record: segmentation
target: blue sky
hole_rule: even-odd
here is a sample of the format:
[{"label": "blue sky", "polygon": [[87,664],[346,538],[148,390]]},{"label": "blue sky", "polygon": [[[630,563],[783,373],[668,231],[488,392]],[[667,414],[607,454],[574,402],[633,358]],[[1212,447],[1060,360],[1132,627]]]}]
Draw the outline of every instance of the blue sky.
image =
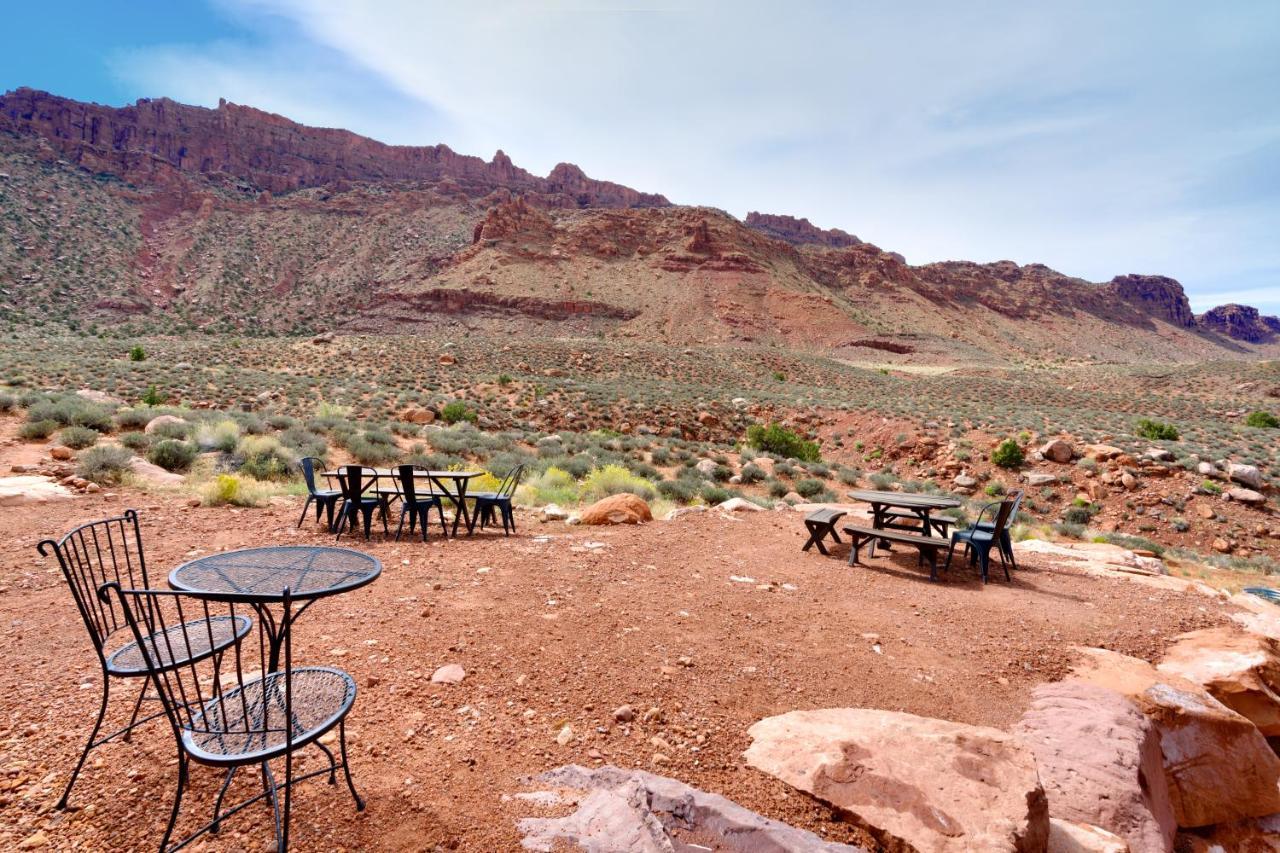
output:
[{"label": "blue sky", "polygon": [[211,106],[222,96],[313,124],[341,126],[396,144],[435,144],[487,157],[499,148],[539,175],[566,160],[597,176],[743,216],[750,209],[808,217],[820,226],[842,228],[920,263],[947,259],[1036,261],[1096,281],[1127,272],[1168,274],[1184,282],[1196,310],[1235,300],[1280,314],[1280,2],[1079,2],[1071,4],[710,0],[492,0],[488,2],[296,0],[216,0],[176,3],[16,3],[7,10],[6,50],[0,52],[0,89],[26,85],[112,105],[159,95]]}]

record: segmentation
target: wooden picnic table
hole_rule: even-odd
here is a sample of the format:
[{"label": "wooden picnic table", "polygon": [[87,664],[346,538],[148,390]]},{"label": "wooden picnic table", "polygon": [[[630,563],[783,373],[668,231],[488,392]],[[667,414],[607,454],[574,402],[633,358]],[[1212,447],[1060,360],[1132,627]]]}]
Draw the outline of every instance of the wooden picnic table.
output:
[{"label": "wooden picnic table", "polygon": [[[454,503],[456,508],[453,522],[451,535],[456,537],[460,520],[466,521],[468,536],[474,532],[474,522],[466,506],[466,495],[470,480],[484,476],[484,471],[450,471],[416,470],[414,474],[415,479],[428,479],[433,487],[439,489],[435,494]],[[394,469],[365,467],[366,471],[373,471],[374,487],[383,480],[388,480],[394,484],[398,484],[397,473]],[[335,479],[340,473],[335,470],[322,472],[322,476]],[[451,481],[453,485],[452,489],[444,484],[446,480]],[[397,493],[400,488],[396,485]]]},{"label": "wooden picnic table", "polygon": [[[938,510],[960,507],[962,503],[959,499],[945,496],[871,490],[854,490],[847,493],[851,499],[871,504],[873,527],[877,529],[891,529],[917,531],[931,537],[935,531],[942,537],[947,537],[951,519],[932,518],[931,513]],[[904,519],[919,522],[919,528],[913,523],[905,524],[900,522]],[[889,543],[884,540],[883,545],[888,549]]]}]

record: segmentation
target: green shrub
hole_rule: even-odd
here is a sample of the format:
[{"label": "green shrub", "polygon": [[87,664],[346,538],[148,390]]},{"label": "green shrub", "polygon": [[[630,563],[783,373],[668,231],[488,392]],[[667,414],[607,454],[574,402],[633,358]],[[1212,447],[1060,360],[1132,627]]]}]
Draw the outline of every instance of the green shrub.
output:
[{"label": "green shrub", "polygon": [[1250,427],[1257,428],[1277,429],[1280,428],[1280,419],[1270,412],[1264,411],[1254,411],[1249,414],[1245,421],[1246,425]]},{"label": "green shrub", "polygon": [[178,472],[188,470],[198,453],[198,448],[193,444],[175,439],[164,439],[152,444],[147,453],[147,460],[169,471]]},{"label": "green shrub", "polygon": [[497,384],[500,386],[505,388],[511,384],[513,380],[510,374],[502,373],[497,376]]},{"label": "green shrub", "polygon": [[475,422],[477,418],[476,414],[473,410],[469,409],[464,401],[452,401],[444,406],[441,410],[441,419],[446,423],[451,425],[464,421],[471,422]]},{"label": "green shrub", "polygon": [[805,439],[793,431],[779,424],[774,423],[767,426],[755,424],[748,427],[746,435],[747,445],[758,450],[776,454],[783,457],[815,462],[820,461],[820,452],[817,442]]},{"label": "green shrub", "polygon": [[146,354],[144,348],[140,345],[135,345],[129,350],[128,355],[130,361],[135,362],[140,362],[146,360]]},{"label": "green shrub", "polygon": [[0,392],[0,413],[6,413],[11,411],[16,407],[17,401],[15,397],[11,394],[3,392]]},{"label": "green shrub", "polygon": [[765,481],[765,486],[768,494],[774,498],[780,498],[786,495],[790,490],[789,486],[785,483],[777,479],[771,478]]},{"label": "green shrub", "polygon": [[677,479],[675,480],[663,480],[657,484],[658,493],[668,499],[681,504],[689,504],[697,494],[697,485],[688,480]]},{"label": "green shrub", "polygon": [[141,403],[147,406],[157,406],[163,404],[166,398],[158,389],[156,385],[151,384],[140,399]]},{"label": "green shrub", "polygon": [[77,475],[98,484],[112,486],[119,485],[129,468],[129,464],[134,454],[126,448],[113,445],[99,445],[89,449],[78,458]]},{"label": "green shrub", "polygon": [[634,494],[646,500],[651,500],[658,494],[651,481],[636,476],[622,465],[610,464],[592,470],[582,481],[582,498],[589,500],[598,500],[613,494],[624,493]]},{"label": "green shrub", "polygon": [[893,474],[882,472],[871,474],[868,478],[874,489],[879,490],[888,490],[895,484],[896,478]]},{"label": "green shrub", "polygon": [[400,453],[396,446],[387,444],[380,441],[371,440],[367,432],[349,439],[346,444],[346,449],[359,464],[371,466],[377,466],[392,462],[398,458]]},{"label": "green shrub", "polygon": [[1006,493],[1006,488],[1003,483],[997,481],[993,481],[986,486],[984,490],[985,494],[992,497],[998,497]]},{"label": "green shrub", "polygon": [[1147,418],[1142,418],[1136,423],[1136,435],[1152,440],[1161,440],[1174,441],[1179,439],[1180,433],[1174,425]]},{"label": "green shrub", "polygon": [[140,431],[131,431],[123,433],[118,436],[119,443],[128,448],[136,452],[145,451],[151,444],[152,437]]},{"label": "green shrub", "polygon": [[115,421],[117,428],[125,430],[143,430],[149,422],[157,416],[156,412],[149,408],[126,408],[115,412]]},{"label": "green shrub", "polygon": [[232,474],[220,474],[201,488],[202,503],[207,506],[231,505],[245,507],[254,507],[264,505],[267,497],[263,488],[255,482]]},{"label": "green shrub", "polygon": [[1063,516],[1064,523],[1076,525],[1086,525],[1092,518],[1092,514],[1088,507],[1076,506],[1073,505],[1067,508]]},{"label": "green shrub", "polygon": [[713,507],[730,499],[732,495],[728,490],[722,487],[714,485],[708,485],[701,491],[701,496],[704,502]]},{"label": "green shrub", "polygon": [[561,468],[550,466],[536,477],[521,486],[518,495],[521,502],[539,506],[551,503],[566,505],[577,503],[579,498],[578,484],[574,477]]},{"label": "green shrub", "polygon": [[308,456],[326,459],[328,454],[328,447],[326,441],[319,435],[304,428],[295,426],[284,430],[280,436],[281,443],[295,452],[298,457]]},{"label": "green shrub", "polygon": [[104,407],[73,395],[59,398],[47,398],[34,402],[27,410],[27,421],[53,420],[59,426],[82,426],[102,432],[109,432],[113,424],[110,413]]},{"label": "green shrub", "polygon": [[226,453],[231,453],[238,447],[240,440],[240,425],[233,420],[227,418],[219,421],[201,423],[196,431],[195,440],[197,444],[202,450]]},{"label": "green shrub", "polygon": [[1201,482],[1200,489],[1212,495],[1221,495],[1223,491],[1222,486],[1213,480],[1206,479]]},{"label": "green shrub", "polygon": [[1025,459],[1024,452],[1017,442],[1012,439],[1005,439],[991,452],[991,462],[997,466],[1009,469],[1015,469],[1022,465]]},{"label": "green shrub", "polygon": [[191,434],[192,426],[189,422],[169,421],[165,421],[156,425],[151,434],[154,440],[165,439],[184,440]]},{"label": "green shrub", "polygon": [[794,488],[797,493],[806,498],[812,498],[820,493],[825,491],[825,485],[823,481],[817,479],[807,478],[796,482]]},{"label": "green shrub", "polygon": [[20,426],[18,430],[18,437],[24,440],[41,440],[46,439],[59,428],[60,424],[56,420],[50,419],[28,421]]},{"label": "green shrub", "polygon": [[66,447],[77,450],[94,446],[100,434],[96,431],[82,426],[70,426],[62,429],[58,435],[58,442]]},{"label": "green shrub", "polygon": [[740,469],[739,475],[743,484],[751,484],[763,481],[766,476],[764,470],[753,463],[748,463]]},{"label": "green shrub", "polygon": [[242,441],[237,453],[242,459],[240,471],[259,480],[287,480],[293,477],[297,457],[277,439],[270,436],[249,436]]}]

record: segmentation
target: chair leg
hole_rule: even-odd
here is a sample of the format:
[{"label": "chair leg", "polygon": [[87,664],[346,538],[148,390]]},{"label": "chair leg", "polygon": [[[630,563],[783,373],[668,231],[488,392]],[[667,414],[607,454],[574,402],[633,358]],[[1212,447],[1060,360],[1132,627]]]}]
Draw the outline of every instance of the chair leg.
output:
[{"label": "chair leg", "polygon": [[[400,541],[404,525],[406,514],[411,514],[409,506],[403,506],[395,536],[396,543]],[[412,533],[412,522],[411,520],[410,532]]]},{"label": "chair leg", "polygon": [[217,834],[220,829],[220,818],[221,805],[238,767],[233,765],[228,771],[223,783],[216,798],[213,813],[213,820],[210,825],[209,830],[210,834]]},{"label": "chair leg", "polygon": [[[308,512],[314,500],[314,496],[308,495],[304,504],[302,512],[296,527],[300,528],[307,515]],[[317,505],[317,511],[320,509]]]},{"label": "chair leg", "polygon": [[944,571],[949,571],[950,566],[955,547],[955,540],[952,540],[949,546],[946,559],[944,565]]},{"label": "chair leg", "polygon": [[448,525],[445,518],[443,510],[443,502],[441,501],[436,504],[440,522],[442,526],[443,535],[447,540],[449,531]]},{"label": "chair leg", "polygon": [[364,537],[366,541],[370,539],[372,518],[374,507],[371,505],[361,506],[361,513],[363,517],[363,527]]},{"label": "chair leg", "polygon": [[188,762],[184,753],[179,754],[179,774],[177,787],[169,821],[159,847],[160,853],[166,853],[169,840],[172,835],[180,809],[181,801],[188,779]]},{"label": "chair leg", "polygon": [[365,807],[365,803],[356,790],[351,774],[345,736],[345,719],[339,722],[339,736],[340,750],[344,772],[349,789],[354,800],[358,811],[363,811]]},{"label": "chair leg", "polygon": [[985,547],[979,548],[975,547],[975,553],[979,561],[981,576],[983,584],[988,583],[988,576],[990,549]]},{"label": "chair leg", "polygon": [[[288,838],[282,836],[282,818],[278,796],[278,788],[276,784],[268,762],[264,761],[261,765],[264,791],[268,796],[269,803],[273,811],[274,825],[276,844],[276,853],[285,853]],[[288,796],[288,790],[286,786],[286,799]],[[285,760],[290,761],[287,754]]]},{"label": "chair leg", "polygon": [[332,751],[322,743],[315,741],[315,745],[322,751],[329,760],[330,766],[329,785],[336,785],[336,759]]},{"label": "chair leg", "polygon": [[103,721],[107,707],[109,694],[109,676],[103,671],[103,692],[98,716],[89,736],[84,749],[74,769],[70,779],[61,797],[55,807],[58,811],[66,808],[70,794],[86,759],[93,746]]},{"label": "chair leg", "polygon": [[[334,524],[334,515],[337,504],[337,497],[325,501],[325,512],[326,512],[328,528],[332,531]],[[319,521],[319,514],[317,517],[317,521]]]},{"label": "chair leg", "polygon": [[146,696],[147,680],[143,679],[142,687],[140,691],[128,724],[122,737],[123,742],[131,742],[132,738],[132,730],[135,726],[142,703]]}]

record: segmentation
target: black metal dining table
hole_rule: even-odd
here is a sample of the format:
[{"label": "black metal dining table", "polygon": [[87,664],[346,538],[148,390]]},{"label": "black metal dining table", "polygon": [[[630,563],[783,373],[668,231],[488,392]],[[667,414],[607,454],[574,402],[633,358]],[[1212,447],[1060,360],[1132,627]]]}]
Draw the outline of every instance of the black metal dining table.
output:
[{"label": "black metal dining table", "polygon": [[[932,517],[934,511],[959,507],[963,504],[959,499],[946,496],[871,490],[854,490],[847,493],[851,499],[871,504],[873,527],[879,529],[917,530],[925,536],[932,536],[935,531],[944,538],[948,535],[948,528],[953,524],[952,520]],[[900,523],[899,518],[905,514],[910,522],[918,519],[920,526]],[[881,542],[886,548],[889,543]],[[896,511],[905,510],[904,514]]]},{"label": "black metal dining table", "polygon": [[[183,563],[170,572],[168,582],[173,589],[193,593],[252,597],[250,604],[266,628],[271,645],[269,659],[272,672],[278,667],[280,647],[293,622],[317,600],[357,589],[374,581],[381,574],[382,564],[376,557],[354,549],[316,546],[267,546],[212,553]],[[269,605],[282,603],[286,588],[291,599],[301,604],[296,610],[277,619]]]},{"label": "black metal dining table", "polygon": [[[466,506],[466,496],[470,480],[484,476],[485,472],[479,471],[439,471],[422,469],[414,472],[415,479],[427,479],[438,492],[433,493],[456,504],[451,534],[456,538],[460,519],[466,522],[468,535],[474,533],[474,522]],[[365,467],[366,472],[372,472],[374,489],[382,480],[389,480],[399,490],[397,474],[395,469]],[[337,478],[341,472],[335,470],[321,472],[323,477],[330,478]],[[452,490],[444,484],[446,480],[453,482]]]}]

